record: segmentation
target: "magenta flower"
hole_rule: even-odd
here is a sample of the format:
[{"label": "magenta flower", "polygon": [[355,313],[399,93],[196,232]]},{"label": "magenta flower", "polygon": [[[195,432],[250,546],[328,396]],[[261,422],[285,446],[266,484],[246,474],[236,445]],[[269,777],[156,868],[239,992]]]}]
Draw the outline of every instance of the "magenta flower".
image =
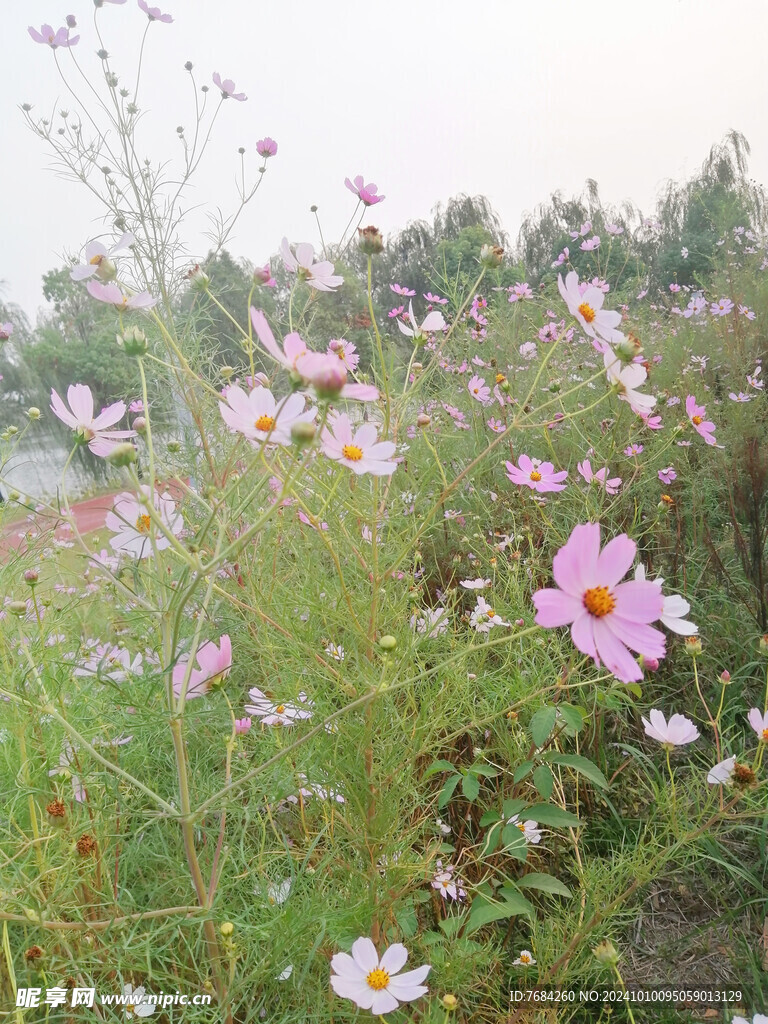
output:
[{"label": "magenta flower", "polygon": [[646,735],[658,741],[668,748],[685,745],[694,741],[699,737],[699,731],[691,720],[684,716],[679,714],[672,715],[667,723],[664,714],[657,709],[652,709],[649,714],[650,721],[644,717],[642,717]]},{"label": "magenta flower", "polygon": [[653,658],[662,658],[665,653],[665,634],[649,625],[660,618],[663,610],[663,598],[659,587],[652,583],[637,581],[619,582],[631,567],[636,553],[636,544],[625,533],[615,537],[601,551],[599,523],[576,525],[564,547],[554,556],[552,569],[557,588],[540,589],[532,597],[537,610],[536,623],[548,629],[571,624],[571,637],[578,650],[594,659],[597,666],[602,662],[622,682],[640,681],[643,676],[642,670],[628,650]]},{"label": "magenta flower", "polygon": [[665,484],[671,484],[677,477],[676,472],[672,466],[670,466],[658,471],[658,477],[661,482]]},{"label": "magenta flower", "polygon": [[509,461],[505,463],[508,477],[512,482],[521,486],[527,486],[540,493],[560,491],[564,489],[566,485],[561,482],[568,476],[567,471],[555,472],[552,462],[542,462],[537,459],[532,459],[526,454],[521,454],[518,460],[518,466]]},{"label": "magenta flower", "polygon": [[706,406],[698,406],[694,396],[688,395],[686,401],[686,411],[690,421],[695,429],[708,445],[716,446],[716,441],[714,436],[715,424],[710,421],[705,421],[706,410]]},{"label": "magenta flower", "polygon": [[397,446],[391,441],[378,441],[378,431],[375,423],[365,423],[353,433],[352,425],[347,414],[340,414],[333,419],[329,427],[323,429],[321,441],[324,453],[330,458],[349,468],[357,475],[368,473],[377,476],[391,475],[398,466],[391,460]]},{"label": "magenta flower", "polygon": [[[201,696],[210,690],[215,684],[224,680],[230,672],[232,661],[232,649],[230,637],[225,634],[220,637],[219,646],[213,641],[207,641],[201,645],[197,651],[195,658],[198,667],[193,667],[190,674],[185,697],[188,700]],[[179,659],[173,669],[172,676],[174,693],[177,698],[181,696],[186,675],[188,670],[189,657]]]},{"label": "magenta flower", "polygon": [[470,378],[467,388],[471,396],[477,401],[483,404],[487,404],[490,399],[490,387],[485,382],[484,378],[475,375]]},{"label": "magenta flower", "polygon": [[580,474],[587,483],[595,483],[599,486],[603,487],[609,495],[615,495],[622,484],[621,478],[613,478],[607,479],[607,466],[597,471],[593,471],[590,460],[586,459],[583,462],[577,463],[577,469]]},{"label": "magenta flower", "polygon": [[131,233],[125,232],[110,249],[96,239],[88,243],[85,250],[86,263],[74,266],[70,272],[71,279],[77,281],[86,280],[96,275],[105,283],[115,276],[115,269],[111,262],[111,257],[129,250],[135,239]]},{"label": "magenta flower", "polygon": [[257,153],[264,158],[267,159],[276,155],[278,150],[278,144],[270,137],[265,137],[257,141],[256,145]]},{"label": "magenta flower", "polygon": [[272,288],[276,287],[276,282],[271,273],[270,265],[269,262],[262,267],[256,268],[253,273],[254,282],[258,285]]},{"label": "magenta flower", "polygon": [[385,196],[377,194],[378,190],[377,186],[372,183],[365,185],[363,175],[357,175],[352,183],[348,177],[345,180],[345,186],[351,191],[358,196],[359,200],[367,207],[374,205],[384,200]]},{"label": "magenta flower", "polygon": [[69,33],[69,29],[65,26],[54,31],[51,25],[47,24],[43,24],[39,32],[32,27],[28,27],[28,32],[32,39],[38,43],[48,45],[53,49],[60,47],[67,48],[76,45],[80,38],[79,35],[70,38]]},{"label": "magenta flower", "polygon": [[69,409],[55,390],[51,392],[51,409],[58,418],[77,432],[79,438],[86,443],[94,454],[105,458],[123,439],[136,436],[136,430],[122,430],[112,431],[105,429],[117,423],[126,413],[126,404],[120,401],[103,409],[98,416],[94,416],[93,396],[89,386],[81,384],[69,385],[67,393]]},{"label": "magenta flower", "polygon": [[329,261],[314,262],[314,247],[309,243],[300,243],[291,249],[287,238],[283,238],[280,250],[286,269],[290,272],[295,273],[312,287],[320,291],[331,292],[343,283],[343,277],[334,274],[334,265]]},{"label": "magenta flower", "polygon": [[148,17],[150,21],[158,21],[169,24],[173,22],[173,17],[169,14],[163,14],[158,7],[149,7],[146,0],[138,0],[138,6]]},{"label": "magenta flower", "polygon": [[0,323],[0,342],[7,341],[11,336],[13,332],[13,325],[10,321],[5,323]]},{"label": "magenta flower", "polygon": [[509,293],[508,302],[513,303],[522,300],[533,298],[533,293],[528,283],[517,283],[508,289]]},{"label": "magenta flower", "polygon": [[246,101],[247,97],[244,93],[235,93],[236,86],[232,80],[226,79],[222,81],[220,74],[217,72],[212,75],[213,82],[221,90],[222,99],[232,98],[240,102]]},{"label": "magenta flower", "polygon": [[414,297],[416,294],[415,290],[409,289],[396,283],[390,284],[390,289],[396,294],[405,297]]},{"label": "magenta flower", "polygon": [[749,723],[757,735],[759,739],[768,744],[768,711],[762,713],[758,707],[750,709],[748,716]]},{"label": "magenta flower", "polygon": [[113,282],[104,284],[92,279],[87,281],[86,288],[90,295],[99,301],[114,305],[118,311],[148,309],[154,306],[158,300],[153,298],[147,290],[128,296],[124,295],[120,287]]}]

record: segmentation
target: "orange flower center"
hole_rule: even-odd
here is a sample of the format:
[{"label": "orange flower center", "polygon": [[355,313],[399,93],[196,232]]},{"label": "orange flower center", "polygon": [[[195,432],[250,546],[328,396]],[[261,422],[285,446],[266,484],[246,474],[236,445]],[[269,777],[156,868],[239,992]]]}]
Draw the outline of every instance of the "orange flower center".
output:
[{"label": "orange flower center", "polygon": [[583,603],[588,612],[596,617],[602,617],[613,612],[616,606],[615,600],[608,588],[603,586],[588,589],[584,594],[583,599]]},{"label": "orange flower center", "polygon": [[495,617],[496,613],[495,614],[495,609],[491,608],[487,608],[485,615],[486,614],[489,620]]},{"label": "orange flower center", "polygon": [[541,481],[542,477],[538,471],[535,470],[530,473],[530,481],[537,482]]},{"label": "orange flower center", "polygon": [[343,456],[348,459],[355,462],[361,460],[363,456],[363,452],[361,448],[355,445],[343,445],[342,452]]},{"label": "orange flower center", "polygon": [[522,953],[519,958],[521,962],[521,963],[526,964],[530,963],[530,959],[532,959],[526,954]]},{"label": "orange flower center", "polygon": [[499,373],[496,376],[496,384],[500,384],[506,380],[505,374]]},{"label": "orange flower center", "polygon": [[285,709],[285,705],[281,704],[275,708],[275,712],[279,714],[280,714],[284,713]]},{"label": "orange flower center", "polygon": [[89,260],[89,265],[99,266],[103,259],[103,255],[96,255]]},{"label": "orange flower center", "polygon": [[368,986],[376,991],[384,990],[389,985],[390,977],[388,972],[380,968],[376,968],[368,974],[366,979]]},{"label": "orange flower center", "polygon": [[139,533],[147,533],[150,531],[151,519],[148,514],[145,513],[138,516],[136,522],[136,528]]},{"label": "orange flower center", "polygon": [[661,497],[662,502],[672,505],[674,501],[671,496],[666,494],[662,494]]},{"label": "orange flower center", "polygon": [[762,731],[762,740],[767,743],[768,743],[768,728],[767,728]]},{"label": "orange flower center", "polygon": [[596,312],[588,303],[584,302],[578,306],[578,311],[586,322],[586,323],[591,324],[594,320],[596,316]]},{"label": "orange flower center", "polygon": [[264,432],[268,432],[272,430],[275,422],[274,418],[268,415],[262,415],[256,420],[254,425],[257,430]]},{"label": "orange flower center", "polygon": [[703,421],[703,419],[700,415],[696,415],[692,417],[692,423],[696,426],[700,425]]},{"label": "orange flower center", "polygon": [[524,835],[526,831],[524,823],[520,822],[516,822],[516,826]]}]

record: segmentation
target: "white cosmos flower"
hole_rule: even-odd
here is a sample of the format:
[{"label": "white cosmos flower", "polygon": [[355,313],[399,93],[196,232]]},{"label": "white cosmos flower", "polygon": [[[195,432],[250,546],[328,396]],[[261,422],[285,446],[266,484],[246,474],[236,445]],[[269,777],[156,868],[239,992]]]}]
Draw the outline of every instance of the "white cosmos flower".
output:
[{"label": "white cosmos flower", "polygon": [[404,335],[417,339],[425,337],[428,333],[436,331],[442,331],[446,325],[445,321],[441,313],[435,310],[429,312],[420,325],[417,322],[413,311],[412,300],[409,304],[409,322],[410,326],[406,325],[402,320],[398,319],[397,323],[399,328]]},{"label": "white cosmos flower", "polygon": [[[690,610],[690,604],[681,595],[665,595],[662,613],[660,620],[669,630],[679,635],[690,636],[698,633],[698,626],[684,618]],[[646,571],[643,564],[639,563],[635,570],[635,580],[646,581]],[[661,588],[664,582],[664,578],[658,577],[652,582]]]},{"label": "white cosmos flower", "polygon": [[715,765],[709,772],[707,776],[707,783],[711,785],[721,784],[722,785],[730,785],[736,761],[736,756],[731,756]]},{"label": "white cosmos flower", "polygon": [[536,961],[533,957],[532,953],[528,950],[521,950],[519,956],[513,961],[513,965],[526,967],[535,965]]},{"label": "white cosmos flower", "polygon": [[602,309],[605,296],[600,289],[591,285],[581,290],[577,272],[572,270],[564,280],[558,274],[558,286],[560,293],[570,312],[577,320],[586,334],[593,338],[598,336],[611,343],[618,343],[624,335],[617,329],[621,319],[621,313]]},{"label": "white cosmos flower", "polygon": [[400,1003],[413,1001],[427,993],[428,988],[422,983],[431,969],[429,964],[399,975],[408,958],[408,952],[405,946],[399,943],[390,946],[380,959],[371,938],[360,937],[353,943],[351,953],[338,953],[332,958],[330,983],[337,995],[349,999],[362,1009],[370,1010],[373,1015],[382,1015],[398,1009]]},{"label": "white cosmos flower", "polygon": [[[140,559],[152,556],[155,549],[162,550],[171,546],[171,541],[157,530],[147,510],[147,505],[139,501],[135,494],[125,492],[118,495],[111,511],[107,513],[105,526],[115,534],[109,540],[110,545],[116,552],[124,552]],[[148,498],[152,498],[155,510],[168,531],[177,536],[181,533],[183,526],[182,516],[177,512],[175,503],[168,493],[153,495],[148,486],[142,485],[141,491]]]},{"label": "white cosmos flower", "polygon": [[464,580],[460,581],[462,587],[471,590],[477,590],[484,589],[490,585],[491,581],[490,579],[478,578],[474,580]]},{"label": "white cosmos flower", "polygon": [[515,825],[522,833],[527,843],[532,844],[537,844],[541,841],[542,833],[538,826],[538,822],[530,819],[521,822],[519,815],[515,814],[510,817],[507,821],[507,825]]},{"label": "white cosmos flower", "polygon": [[479,596],[475,608],[471,614],[470,619],[470,624],[479,632],[489,633],[493,626],[510,626],[510,623],[505,621],[498,615],[493,607],[481,596]]},{"label": "white cosmos flower", "polygon": [[125,1011],[126,1017],[130,1018],[135,1017],[141,1018],[149,1016],[153,1014],[156,1008],[154,1003],[143,1002],[146,997],[145,988],[141,986],[134,988],[129,982],[123,986],[123,996],[128,998],[131,1002],[124,1002]]},{"label": "white cosmos flower", "polygon": [[627,402],[637,415],[648,416],[656,404],[656,400],[654,396],[641,393],[637,389],[646,381],[647,371],[641,363],[632,362],[624,365],[611,348],[607,346],[604,352],[604,362],[609,384],[618,388],[620,399]]}]

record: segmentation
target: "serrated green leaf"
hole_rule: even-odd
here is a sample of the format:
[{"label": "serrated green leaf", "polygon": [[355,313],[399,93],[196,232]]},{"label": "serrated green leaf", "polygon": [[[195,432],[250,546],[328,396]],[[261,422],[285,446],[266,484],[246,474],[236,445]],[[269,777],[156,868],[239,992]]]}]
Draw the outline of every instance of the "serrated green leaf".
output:
[{"label": "serrated green leaf", "polygon": [[575,815],[551,804],[536,804],[526,809],[526,815],[535,820],[540,824],[555,827],[574,827],[582,824],[579,818]]},{"label": "serrated green leaf", "polygon": [[573,898],[573,892],[561,881],[557,878],[546,873],[533,872],[523,876],[517,880],[517,885],[521,888],[530,888],[549,893],[563,896],[569,898]]},{"label": "serrated green leaf", "polygon": [[528,760],[517,766],[513,774],[513,783],[516,784],[526,778],[533,768],[534,763],[532,760]]},{"label": "serrated green leaf", "polygon": [[554,779],[550,768],[546,764],[541,764],[533,771],[533,781],[537,791],[543,799],[548,800],[552,794],[554,786]]},{"label": "serrated green leaf", "polygon": [[529,724],[529,728],[532,739],[537,748],[543,746],[550,735],[555,723],[557,712],[554,707],[550,706],[539,709],[533,716]]},{"label": "serrated green leaf", "polygon": [[579,706],[575,706],[562,703],[558,705],[558,711],[562,720],[568,728],[578,733],[583,727],[585,718],[587,717],[586,709]]},{"label": "serrated green leaf", "polygon": [[607,789],[609,784],[601,769],[590,760],[580,755],[565,753],[553,752],[545,755],[546,760],[550,763],[569,767],[583,775],[599,787]]},{"label": "serrated green leaf", "polygon": [[444,784],[438,798],[438,808],[441,809],[445,807],[452,797],[455,790],[462,778],[458,773],[448,778]]},{"label": "serrated green leaf", "polygon": [[480,782],[476,775],[468,773],[463,777],[462,784],[462,792],[469,801],[473,801],[478,797],[480,790]]}]

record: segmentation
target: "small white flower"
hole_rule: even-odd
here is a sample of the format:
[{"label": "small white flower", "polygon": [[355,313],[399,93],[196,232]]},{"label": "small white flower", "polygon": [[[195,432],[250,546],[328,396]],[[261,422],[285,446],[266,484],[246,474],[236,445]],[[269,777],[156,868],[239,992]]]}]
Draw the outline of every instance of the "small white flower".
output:
[{"label": "small white flower", "polygon": [[519,815],[516,814],[507,819],[507,825],[515,825],[522,833],[527,843],[532,844],[537,844],[541,841],[542,833],[538,826],[538,822],[530,819],[521,822]]},{"label": "small white flower", "polygon": [[130,983],[126,983],[123,988],[123,996],[128,998],[132,1001],[124,1003],[126,1017],[130,1018],[135,1017],[141,1018],[149,1016],[153,1014],[156,1008],[154,1003],[144,1002],[146,994],[144,987],[140,986],[134,989]]},{"label": "small white flower", "polygon": [[526,967],[535,965],[536,961],[529,950],[521,950],[519,956],[513,961],[513,965],[522,966]]},{"label": "small white flower", "polygon": [[711,785],[728,785],[731,783],[736,761],[736,756],[731,756],[715,765],[709,772],[707,776],[707,783]]}]

